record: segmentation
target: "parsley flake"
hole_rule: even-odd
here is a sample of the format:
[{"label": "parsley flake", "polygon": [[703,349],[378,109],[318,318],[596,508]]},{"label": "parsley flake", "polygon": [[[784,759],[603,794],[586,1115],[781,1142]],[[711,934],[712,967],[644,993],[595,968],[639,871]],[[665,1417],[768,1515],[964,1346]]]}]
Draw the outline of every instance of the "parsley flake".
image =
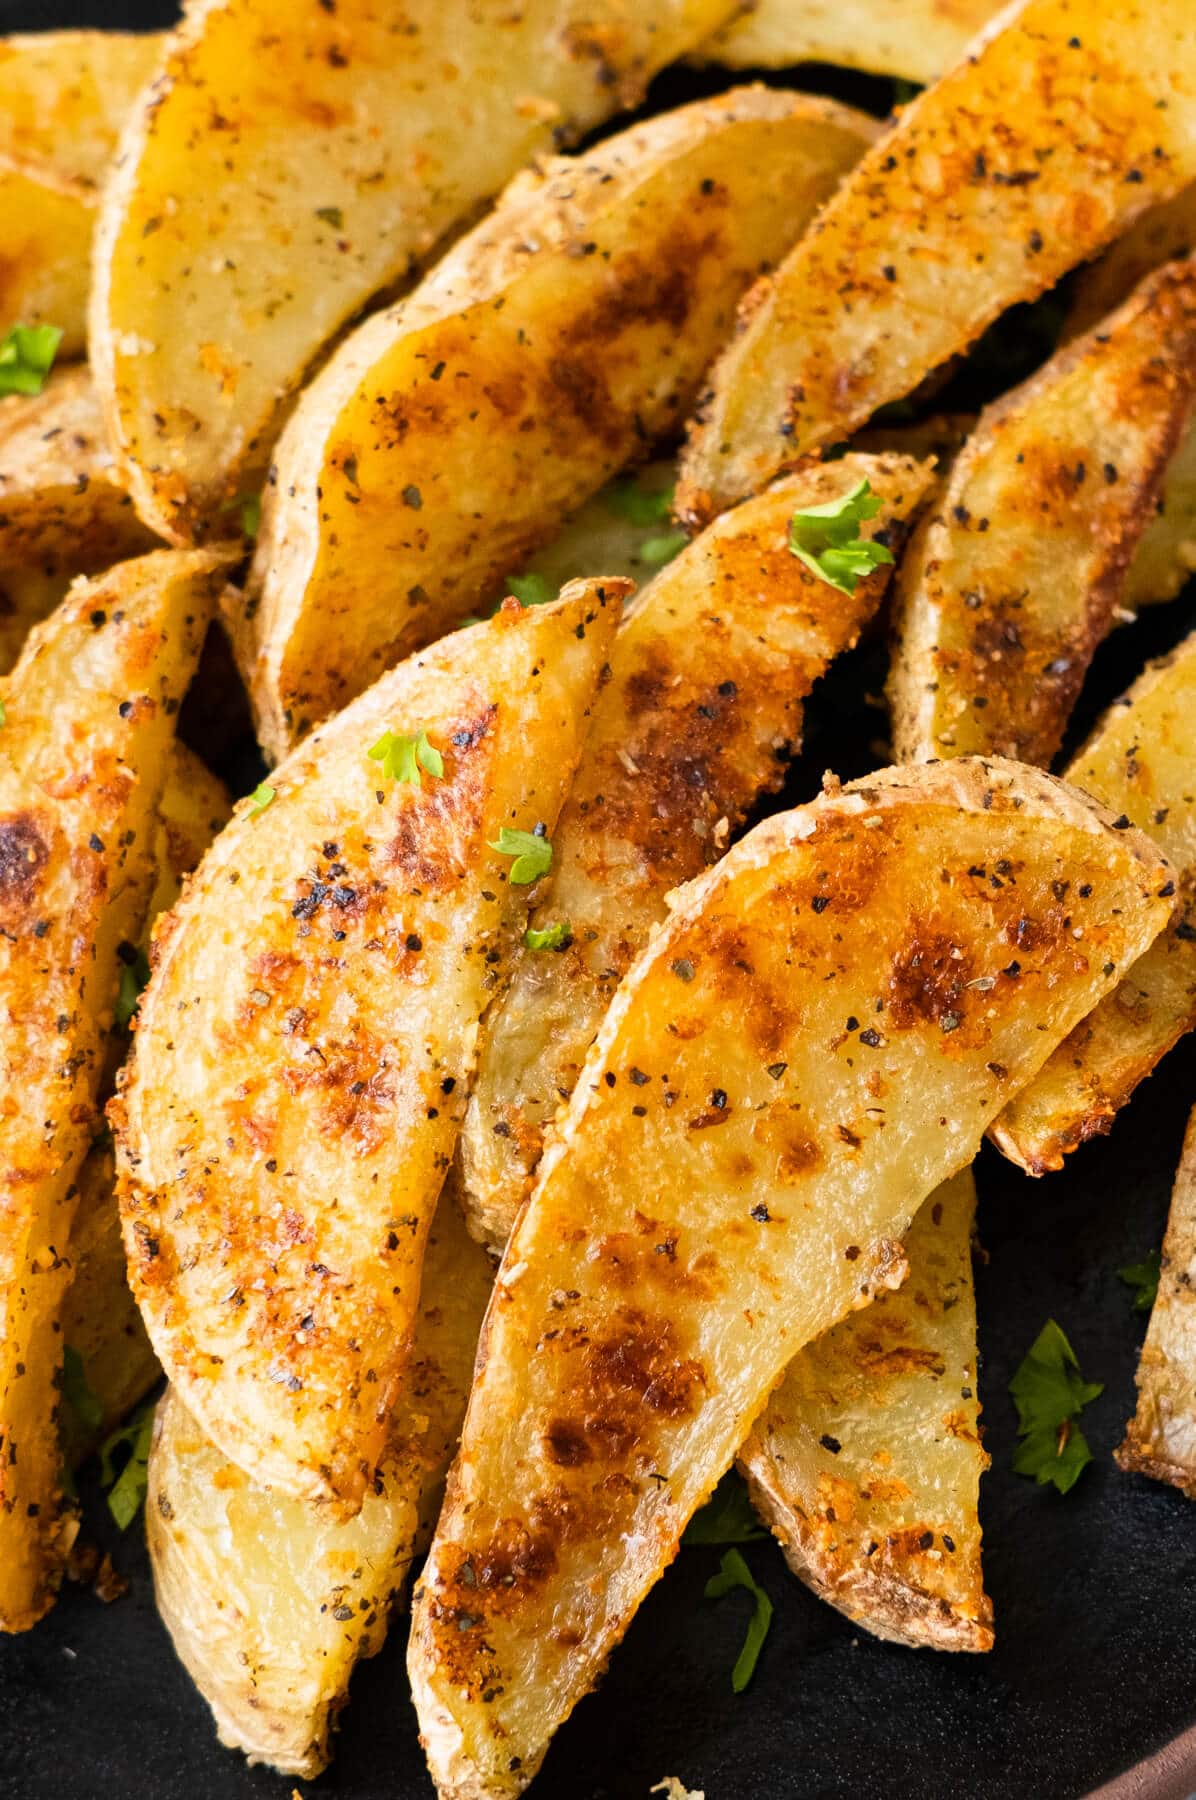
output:
[{"label": "parsley flake", "polygon": [[502,826],[498,839],[490,843],[489,847],[502,855],[514,858],[509,874],[509,880],[514,885],[524,886],[534,883],[551,868],[553,857],[552,845],[547,836],[536,832],[529,832]]},{"label": "parsley flake", "polygon": [[525,933],[524,940],[525,946],[531,951],[562,950],[568,947],[572,940],[571,928],[568,921],[559,921],[539,930],[530,926]]},{"label": "parsley flake", "polygon": [[1141,1313],[1149,1312],[1153,1307],[1157,1298],[1161,1267],[1161,1252],[1157,1248],[1149,1253],[1139,1262],[1121,1267],[1117,1272],[1119,1279],[1135,1290],[1132,1303],[1135,1311]]},{"label": "parsley flake", "polygon": [[894,557],[884,544],[859,537],[858,526],[880,512],[882,500],[872,492],[868,479],[863,479],[849,493],[836,500],[795,512],[790,523],[789,551],[817,576],[848,596],[854,594],[858,581],[880,565],[893,565]]},{"label": "parsley flake", "polygon": [[103,1421],[103,1404],[89,1385],[82,1355],[70,1344],[64,1346],[61,1390],[63,1398],[82,1431],[89,1434],[98,1430]]},{"label": "parsley flake", "polygon": [[1068,1492],[1092,1458],[1088,1443],[1077,1421],[1081,1409],[1103,1392],[1103,1383],[1084,1383],[1073,1348],[1055,1320],[1048,1320],[1008,1386],[1018,1409],[1020,1442],[1011,1465],[1016,1473],[1035,1478],[1039,1485],[1053,1484],[1061,1494]]},{"label": "parsley flake", "polygon": [[250,803],[248,809],[249,816],[254,817],[260,815],[271,803],[276,797],[276,788],[266,783],[260,783],[254,790],[250,797]]},{"label": "parsley flake", "polygon": [[40,394],[52,367],[63,333],[58,327],[49,325],[30,326],[15,325],[0,343],[0,395],[19,394],[29,396]]},{"label": "parsley flake", "polygon": [[[100,1449],[102,1485],[108,1489],[109,1511],[122,1532],[132,1523],[143,1503],[148,1485],[148,1459],[151,1447],[155,1402],[149,1400],[131,1416],[129,1420],[110,1435]],[[114,1467],[114,1456],[123,1446],[130,1453],[118,1473]]]},{"label": "parsley flake", "polygon": [[7,724],[7,716],[5,704],[0,700],[0,728]]},{"label": "parsley flake", "polygon": [[668,520],[672,511],[675,489],[673,484],[656,492],[646,492],[635,477],[627,477],[611,483],[602,493],[603,503],[612,514],[639,528],[645,528]]},{"label": "parsley flake", "polygon": [[717,1599],[738,1588],[743,1588],[753,1596],[755,1602],[753,1616],[749,1622],[743,1646],[732,1670],[731,1685],[736,1694],[743,1692],[753,1676],[760,1653],[769,1631],[773,1610],[769,1595],[757,1584],[739,1549],[730,1549],[721,1557],[720,1572],[707,1582],[704,1593],[706,1599]]},{"label": "parsley flake", "polygon": [[679,553],[687,547],[689,540],[686,534],[680,530],[667,533],[645,539],[638,551],[639,560],[649,566],[657,567],[662,566],[673,560]]},{"label": "parsley flake", "polygon": [[238,512],[243,536],[248,539],[256,539],[260,530],[261,516],[261,494],[240,495],[224,503],[220,509],[222,513]]},{"label": "parsley flake", "polygon": [[506,577],[505,585],[508,593],[526,606],[537,606],[550,603],[558,597],[556,591],[544,576],[534,571],[525,574]]},{"label": "parsley flake", "polygon": [[682,1543],[684,1547],[737,1545],[767,1536],[755,1515],[746,1486],[735,1471],[731,1470],[722,1479],[705,1505],[692,1517],[683,1534]]},{"label": "parsley flake", "polygon": [[127,1031],[139,1007],[141,995],[150,978],[150,966],[144,949],[138,949],[128,961],[122,961],[119,974],[118,992],[114,1007],[114,1019],[117,1028]]},{"label": "parsley flake", "polygon": [[430,742],[424,728],[413,734],[396,734],[388,728],[368,752],[370,758],[381,763],[384,775],[394,781],[422,786],[421,770],[438,779],[442,778],[444,773],[443,756]]},{"label": "parsley flake", "polygon": [[342,208],[335,206],[316,208],[315,216],[339,231],[343,229],[344,222]]}]

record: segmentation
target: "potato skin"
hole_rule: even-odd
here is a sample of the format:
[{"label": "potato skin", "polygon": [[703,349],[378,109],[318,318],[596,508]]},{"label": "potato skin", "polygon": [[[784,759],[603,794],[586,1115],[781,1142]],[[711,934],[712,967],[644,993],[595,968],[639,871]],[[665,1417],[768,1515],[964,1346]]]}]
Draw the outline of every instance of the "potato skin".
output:
[{"label": "potato skin", "polygon": [[[808,1341],[906,1272],[900,1238],[925,1194],[972,1158],[990,1118],[1167,921],[1169,868],[1153,845],[1075,791],[1022,764],[965,759],[883,772],[762,824],[693,884],[618,990],[496,1277],[459,1456],[414,1604],[409,1673],[433,1773],[445,1797],[498,1800],[527,1786],[555,1729],[592,1684],[645,1594],[675,1553],[683,1526],[729,1464],[790,1358]],[[1065,907],[1055,893],[1063,874],[1077,884]]]},{"label": "potato skin", "polygon": [[1112,8],[1100,0],[1029,0],[1000,14],[959,64],[901,111],[894,126],[859,163],[778,271],[747,297],[741,331],[717,364],[682,463],[681,506],[687,521],[699,522],[768,481],[781,467],[812,450],[850,437],[880,406],[911,392],[923,377],[969,346],[991,320],[1015,302],[1032,298],[1103,246],[1154,202],[1166,199],[1196,177],[1196,87],[1175,73],[1196,55],[1196,21],[1187,0],[1131,0]]},{"label": "potato skin", "polygon": [[902,759],[998,753],[1047,766],[1057,747],[1095,649],[1111,628],[1135,548],[1154,512],[1169,461],[1189,427],[1196,390],[1196,261],[1195,257],[1154,274],[1097,330],[1060,350],[1036,375],[986,410],[951,472],[939,506],[922,526],[900,574],[895,612],[897,647],[889,683],[896,754]]},{"label": "potato skin", "polygon": [[[586,712],[608,654],[625,584],[575,583],[556,604],[523,611],[513,600],[494,620],[457,634],[392,672],[298,749],[271,777],[275,795],[263,812],[243,804],[158,932],[124,1096],[109,1109],[117,1133],[123,1222],[131,1279],[157,1352],[185,1404],[221,1450],[253,1479],[297,1499],[324,1499],[356,1512],[375,1472],[411,1346],[426,1231],[456,1143],[482,1012],[499,985],[531,893],[507,880],[514,864],[491,848],[503,827],[551,832],[581,748]],[[369,753],[386,730],[411,735],[423,729],[443,759],[443,777],[426,774],[419,785],[390,779]]]},{"label": "potato skin", "polygon": [[979,1480],[989,1461],[980,1440],[972,1242],[976,1187],[969,1169],[940,1186],[920,1207],[903,1242],[910,1272],[899,1289],[886,1291],[797,1353],[738,1456],[758,1513],[779,1540],[792,1570],[819,1596],[876,1636],[911,1646],[983,1653],[993,1647],[992,1606],[984,1590],[977,1505]]},{"label": "potato skin", "polygon": [[538,1163],[546,1129],[576,1084],[584,1059],[619,982],[667,912],[668,893],[716,861],[753,806],[783,780],[786,754],[800,745],[803,701],[834,656],[851,647],[883,598],[891,571],[881,565],[849,595],[817,579],[788,549],[789,520],[798,508],[839,498],[867,479],[883,504],[864,534],[881,534],[896,554],[931,487],[932,467],[904,457],[849,456],[795,475],[727,514],[656,577],[637,599],[615,642],[609,677],[597,699],[583,759],[556,832],[557,857],[532,923],[569,922],[573,942],[560,952],[522,952],[503,1000],[486,1017],[480,1061],[458,1152],[463,1198],[474,1235],[501,1251]]},{"label": "potato skin", "polygon": [[264,743],[274,755],[389,666],[473,612],[598,487],[649,444],[679,427],[748,283],[780,254],[876,133],[873,121],[832,102],[756,87],[699,102],[641,124],[576,157],[554,159],[518,176],[490,214],[444,258],[410,298],[359,326],[305,393],[279,444],[239,639]]}]

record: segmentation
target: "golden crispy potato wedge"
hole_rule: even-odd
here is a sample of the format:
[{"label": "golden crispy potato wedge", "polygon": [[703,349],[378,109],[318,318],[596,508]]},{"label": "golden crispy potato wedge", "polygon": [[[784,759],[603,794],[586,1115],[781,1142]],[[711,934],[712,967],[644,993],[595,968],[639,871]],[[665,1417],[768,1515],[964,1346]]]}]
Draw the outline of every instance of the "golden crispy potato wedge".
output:
[{"label": "golden crispy potato wedge", "polygon": [[572,942],[556,950],[524,950],[502,1003],[487,1017],[478,1071],[459,1148],[463,1198],[474,1235],[501,1250],[539,1160],[545,1129],[574,1088],[587,1052],[620,979],[666,914],[666,895],[719,857],[753,805],[783,780],[785,750],[800,743],[803,700],[832,659],[853,645],[887,588],[889,569],[876,569],[849,595],[820,580],[788,550],[789,521],[798,508],[833,501],[868,479],[883,508],[863,529],[897,546],[933,481],[931,467],[907,458],[854,455],[795,475],[725,515],[663,571],[637,600],[615,643],[610,677],[597,700],[583,760],[557,829],[555,866],[531,921],[538,930],[567,922]]},{"label": "golden crispy potato wedge", "polygon": [[1122,596],[1123,607],[1136,611],[1143,606],[1173,599],[1196,571],[1196,429],[1191,426],[1168,465],[1157,510],[1140,538]]},{"label": "golden crispy potato wedge", "polygon": [[980,1441],[976,1356],[976,1322],[971,1250],[976,1188],[969,1169],[953,1177],[921,1205],[904,1241],[909,1274],[899,1289],[884,1293],[797,1353],[739,1454],[758,1513],[778,1537],[791,1568],[813,1591],[876,1636],[909,1645],[960,1651],[987,1651],[993,1646],[992,1605],[984,1589],[978,1504],[979,1480],[989,1461]]},{"label": "golden crispy potato wedge", "polygon": [[[1015,764],[965,760],[882,773],[761,825],[678,897],[677,908],[617,990],[565,1119],[508,1245],[487,1316],[461,1449],[415,1601],[409,1667],[426,1750],[442,1795],[461,1800],[517,1795],[532,1777],[553,1732],[595,1679],[645,1593],[674,1555],[683,1526],[729,1464],[793,1354],[906,1272],[900,1239],[924,1196],[972,1158],[991,1117],[1166,923],[1168,868],[1149,838],[1113,830],[1105,810],[1042,773]],[[1053,891],[1064,875],[1078,886],[1066,913]]]},{"label": "golden crispy potato wedge", "polygon": [[644,444],[681,423],[704,369],[730,327],[738,299],[760,268],[780,255],[876,131],[873,122],[832,102],[756,87],[705,100],[637,126],[576,158],[557,159],[516,179],[494,212],[444,259],[410,299],[360,326],[303,396],[280,443],[249,587],[244,653],[264,745],[275,755],[400,658],[454,625]]},{"label": "golden crispy potato wedge", "polygon": [[469,1238],[454,1206],[440,1205],[429,1238],[414,1347],[407,1385],[391,1422],[389,1447],[378,1479],[354,1519],[339,1523],[328,1509],[256,1487],[211,1444],[171,1389],[158,1407],[145,1517],[158,1606],[181,1659],[211,1707],[222,1742],[289,1774],[312,1777],[329,1762],[331,1734],[356,1662],[380,1649],[394,1603],[437,1508],[466,1407],[478,1333],[493,1278],[493,1264]]},{"label": "golden crispy potato wedge", "polygon": [[119,944],[137,938],[150,895],[154,817],[177,712],[209,618],[223,560],[213,555],[160,553],[123,564],[99,581],[79,583],[51,619],[35,629],[13,673],[0,684],[0,1050],[6,1107],[0,1125],[0,1537],[0,1630],[24,1630],[46,1611],[72,1527],[63,1511],[55,1405],[61,1350],[60,1311],[71,1270],[66,1254],[77,1195],[76,1178],[96,1123],[95,1102],[118,982]]},{"label": "golden crispy potato wedge", "polygon": [[682,511],[696,521],[763,485],[786,461],[850,436],[879,406],[909,393],[930,371],[967,348],[998,313],[1045,290],[1144,211],[1196,177],[1196,85],[1175,73],[1196,62],[1196,16],[1187,0],[1027,0],[1020,8],[998,15],[992,33],[943,79],[913,101],[855,169],[774,277],[747,299],[743,331],[722,356],[683,461]]},{"label": "golden crispy potato wedge", "polygon": [[10,670],[31,627],[58,605],[75,575],[96,573],[151,548],[155,540],[136,515],[130,499],[116,482],[96,390],[86,367],[56,370],[38,397],[11,396],[0,401],[0,673]]},{"label": "golden crispy potato wedge", "polygon": [[1137,218],[1094,263],[1079,272],[1073,287],[1065,329],[1067,338],[1089,332],[1128,297],[1145,276],[1165,263],[1196,253],[1196,181]]},{"label": "golden crispy potato wedge", "polygon": [[1128,1422],[1126,1438],[1115,1455],[1122,1470],[1144,1474],[1179,1488],[1187,1497],[1196,1499],[1196,1303],[1190,1274],[1196,1252],[1196,1111],[1189,1121],[1173,1192],[1162,1251],[1159,1284],[1137,1370],[1138,1401],[1134,1417]]},{"label": "golden crispy potato wedge", "polygon": [[999,10],[992,0],[891,0],[758,0],[743,17],[726,26],[690,58],[697,63],[716,63],[729,68],[785,68],[801,62],[815,61],[900,77],[921,83],[932,82],[957,62],[971,38]]},{"label": "golden crispy potato wedge", "polygon": [[90,254],[97,191],[125,117],[139,88],[149,79],[160,52],[160,37],[103,31],[68,31],[14,36],[0,40],[0,214],[4,221],[4,256],[0,268],[0,335],[15,323],[51,323],[62,329],[61,356],[81,356],[85,347]]},{"label": "golden crispy potato wedge", "polygon": [[[426,1231],[458,1134],[482,1013],[495,991],[528,902],[527,867],[492,848],[504,830],[552,829],[580,751],[587,709],[614,635],[621,585],[575,584],[557,604],[524,611],[513,601],[493,621],[456,634],[389,674],[278,768],[266,808],[242,807],[155,938],[155,972],[144,996],[123,1103],[114,1104],[129,1273],[156,1350],[187,1408],[222,1451],[253,1479],[298,1499],[334,1498],[345,1512],[357,1511],[379,1460],[412,1341]],[[399,740],[409,743],[411,779],[403,779]],[[394,762],[372,758],[391,743]]]},{"label": "golden crispy potato wedge", "polygon": [[890,679],[895,753],[902,760],[976,753],[1011,755],[1046,765],[1057,748],[1095,648],[1111,628],[1134,548],[1151,517],[1169,458],[1185,434],[1196,392],[1196,258],[1151,275],[1100,329],[1060,350],[1034,377],[987,409],[950,475],[940,504],[921,528],[899,578],[896,612],[898,645]]},{"label": "golden crispy potato wedge", "polygon": [[284,409],[322,346],[378,293],[408,278],[444,236],[535,155],[635,102],[652,75],[732,14],[736,0],[668,0],[639,11],[610,0],[446,0],[409,17],[376,0],[343,0],[320,11],[285,0],[197,0],[169,42],[162,73],[131,120],[98,226],[90,349],[130,488],[145,519],[168,540],[230,527],[219,508],[262,478]]},{"label": "golden crispy potato wedge", "polygon": [[1117,986],[1052,1054],[1035,1080],[1012,1100],[989,1130],[994,1143],[1028,1173],[1038,1175],[1061,1167],[1066,1154],[1093,1136],[1108,1131],[1117,1112],[1183,1034],[1196,1024],[1196,636],[1194,632],[1173,653],[1148,667],[1126,695],[1112,706],[1066,771],[1066,778],[1148,833],[1173,864],[1179,893],[1171,922]]}]

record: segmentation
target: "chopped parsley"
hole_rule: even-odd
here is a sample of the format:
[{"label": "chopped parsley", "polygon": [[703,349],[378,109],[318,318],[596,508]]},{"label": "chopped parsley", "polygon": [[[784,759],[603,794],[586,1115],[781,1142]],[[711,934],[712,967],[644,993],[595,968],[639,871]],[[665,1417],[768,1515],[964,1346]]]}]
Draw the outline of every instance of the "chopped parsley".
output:
[{"label": "chopped parsley", "polygon": [[97,1431],[103,1421],[103,1405],[89,1385],[82,1356],[73,1346],[65,1345],[63,1354],[62,1396],[81,1428],[88,1433]]},{"label": "chopped parsley", "polygon": [[220,509],[222,513],[238,512],[242,533],[247,539],[256,539],[260,529],[261,517],[261,496],[256,494],[241,495],[224,503]]},{"label": "chopped parsley", "polygon": [[1048,1320],[1008,1386],[1018,1411],[1020,1442],[1011,1465],[1016,1473],[1034,1478],[1039,1485],[1053,1484],[1061,1494],[1068,1492],[1092,1458],[1088,1443],[1077,1422],[1080,1411],[1103,1392],[1103,1383],[1084,1383],[1076,1357],[1066,1335],[1054,1320]]},{"label": "chopped parsley", "polygon": [[[109,1511],[122,1532],[131,1524],[143,1504],[148,1484],[148,1459],[151,1447],[155,1401],[147,1402],[107,1438],[100,1451],[102,1485],[108,1489]],[[118,1472],[114,1464],[114,1457],[124,1447],[129,1454]]]},{"label": "chopped parsley", "polygon": [[115,1025],[122,1030],[128,1030],[132,1020],[139,1007],[141,995],[150,978],[150,968],[146,952],[140,948],[133,950],[131,946],[123,945],[120,951],[122,957],[117,998],[114,1007]]},{"label": "chopped parsley", "polygon": [[684,1547],[737,1545],[767,1536],[756,1517],[745,1485],[737,1473],[732,1469],[722,1479],[705,1505],[692,1517],[683,1534],[682,1543]]},{"label": "chopped parsley", "polygon": [[444,767],[442,754],[429,742],[426,730],[422,728],[414,734],[396,734],[388,728],[368,752],[370,758],[381,763],[384,775],[394,781],[422,786],[421,770],[438,779],[443,777]]},{"label": "chopped parsley", "polygon": [[689,540],[686,534],[680,530],[646,538],[640,547],[638,554],[640,561],[650,566],[663,566],[672,560],[687,547]]},{"label": "chopped parsley", "polygon": [[884,544],[859,537],[858,527],[880,511],[882,500],[872,492],[868,479],[861,480],[849,493],[835,500],[795,512],[790,524],[789,549],[815,575],[846,594],[853,595],[858,582],[878,566],[894,564],[894,557]]},{"label": "chopped parsley", "polygon": [[645,528],[668,520],[672,509],[675,490],[673,485],[653,493],[646,492],[635,477],[627,477],[611,483],[602,493],[603,502],[611,513],[636,527]]},{"label": "chopped parsley", "polygon": [[567,921],[559,921],[539,930],[530,926],[525,933],[524,940],[525,946],[531,951],[560,950],[567,948],[572,941],[571,927]]},{"label": "chopped parsley", "polygon": [[529,885],[541,878],[551,868],[553,857],[552,845],[543,829],[530,832],[503,826],[497,839],[488,846],[500,854],[514,859],[508,875],[512,885]]},{"label": "chopped parsley", "polygon": [[4,703],[0,700],[0,728],[7,724],[6,708]]},{"label": "chopped parsley", "polygon": [[276,788],[266,783],[260,783],[251,794],[248,810],[249,816],[256,816],[262,813],[276,797]]},{"label": "chopped parsley", "polygon": [[1153,1307],[1157,1298],[1161,1267],[1161,1253],[1157,1249],[1150,1252],[1139,1262],[1121,1267],[1117,1272],[1119,1279],[1134,1290],[1133,1309],[1141,1313],[1149,1312]]},{"label": "chopped parsley", "polygon": [[63,333],[58,327],[47,325],[30,326],[15,325],[0,343],[0,395],[16,394],[29,396],[40,395],[53,364]]},{"label": "chopped parsley", "polygon": [[342,208],[335,206],[328,206],[316,209],[316,217],[339,231],[343,229],[344,222]]},{"label": "chopped parsley", "polygon": [[507,577],[505,584],[508,593],[518,600],[525,606],[536,606],[550,603],[558,597],[556,591],[543,575],[533,572]]},{"label": "chopped parsley", "polygon": [[736,1694],[743,1692],[753,1676],[759,1656],[770,1627],[773,1610],[769,1596],[756,1582],[739,1549],[729,1549],[721,1559],[720,1572],[707,1582],[704,1592],[706,1599],[718,1599],[738,1588],[745,1589],[754,1598],[754,1611],[747,1628],[743,1646],[732,1670],[731,1685]]}]

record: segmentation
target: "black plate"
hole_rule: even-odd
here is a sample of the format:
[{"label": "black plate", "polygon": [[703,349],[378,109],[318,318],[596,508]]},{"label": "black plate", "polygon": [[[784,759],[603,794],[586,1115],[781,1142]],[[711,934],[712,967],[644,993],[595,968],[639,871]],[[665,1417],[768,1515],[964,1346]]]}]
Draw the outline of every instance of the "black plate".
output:
[{"label": "black plate", "polygon": [[[599,1691],[563,1730],[533,1791],[542,1800],[641,1800],[666,1773],[706,1790],[707,1800],[796,1800],[880,1794],[917,1800],[1074,1800],[1172,1741],[1196,1719],[1196,1511],[1171,1489],[1117,1473],[1110,1458],[1133,1406],[1133,1375],[1144,1323],[1114,1271],[1159,1242],[1187,1110],[1196,1096],[1196,1041],[1170,1056],[1108,1138],[1076,1154],[1063,1174],[1034,1184],[986,1148],[978,1166],[983,1260],[977,1272],[985,1424],[994,1467],[982,1486],[987,1572],[997,1616],[997,1648],[986,1659],[916,1653],[870,1640],[794,1582],[771,1544],[750,1546],[749,1561],[775,1601],[775,1623],[752,1688],[736,1699],[728,1681],[745,1621],[736,1601],[707,1605],[701,1595],[719,1553],[688,1549],[647,1600]],[[235,1800],[313,1788],[246,1765],[216,1744],[209,1718],[156,1619],[145,1555],[135,1531],[119,1539],[100,1505],[89,1505],[85,1530],[107,1546],[132,1585],[126,1598],[106,1608],[91,1593],[68,1589],[49,1618],[29,1635],[0,1643],[0,1795],[5,1800]],[[1069,1333],[1087,1377],[1107,1384],[1083,1420],[1096,1460],[1064,1500],[1010,1474],[1016,1422],[1006,1383],[1044,1321],[1054,1315]],[[355,1800],[428,1800],[403,1667],[402,1621],[385,1651],[357,1675],[334,1769],[313,1790]],[[794,799],[811,792],[824,766],[850,776],[874,765],[883,716],[860,701],[884,676],[877,642],[835,671],[811,709],[809,748],[791,784]],[[1085,717],[1194,622],[1191,594],[1120,634],[1099,656],[1085,699]],[[2,30],[69,24],[148,25],[170,18],[168,7],[100,0],[87,7],[0,0]],[[1166,1800],[1196,1788],[1196,1750],[1178,1747],[1169,1772],[1143,1771],[1140,1800]],[[687,98],[699,84],[670,76],[668,99]],[[887,84],[852,83],[856,97],[888,92]]]}]

